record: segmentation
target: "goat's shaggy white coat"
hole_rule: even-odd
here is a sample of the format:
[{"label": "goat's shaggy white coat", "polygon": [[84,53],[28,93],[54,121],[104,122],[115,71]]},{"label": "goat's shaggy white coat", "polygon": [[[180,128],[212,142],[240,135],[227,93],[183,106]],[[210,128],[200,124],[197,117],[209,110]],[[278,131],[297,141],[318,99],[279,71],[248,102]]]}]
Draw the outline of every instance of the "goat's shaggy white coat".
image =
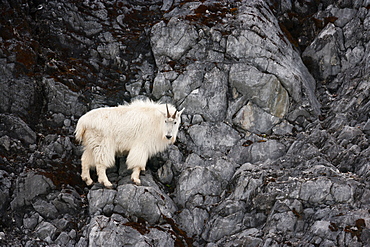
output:
[{"label": "goat's shaggy white coat", "polygon": [[128,105],[95,109],[90,111],[81,117],[78,122],[75,131],[76,139],[81,142],[84,147],[84,151],[81,158],[82,171],[81,176],[87,185],[91,185],[93,182],[90,176],[90,168],[96,168],[99,182],[108,187],[113,187],[106,175],[106,169],[115,165],[115,154],[128,154],[126,162],[128,168],[133,170],[131,178],[135,184],[140,185],[141,182],[139,178],[140,171],[145,170],[146,163],[148,159],[157,153],[165,150],[170,144],[174,143],[176,139],[181,118],[180,117],[183,110],[178,112],[174,106],[158,103],[148,100],[137,100]]}]

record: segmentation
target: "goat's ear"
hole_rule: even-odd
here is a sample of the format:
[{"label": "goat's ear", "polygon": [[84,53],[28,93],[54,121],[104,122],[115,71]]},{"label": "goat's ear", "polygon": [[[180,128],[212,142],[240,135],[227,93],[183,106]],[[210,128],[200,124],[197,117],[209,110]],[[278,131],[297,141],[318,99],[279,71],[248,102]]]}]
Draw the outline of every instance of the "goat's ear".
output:
[{"label": "goat's ear", "polygon": [[182,113],[185,109],[184,107],[182,110],[178,112],[178,116],[180,117]]}]

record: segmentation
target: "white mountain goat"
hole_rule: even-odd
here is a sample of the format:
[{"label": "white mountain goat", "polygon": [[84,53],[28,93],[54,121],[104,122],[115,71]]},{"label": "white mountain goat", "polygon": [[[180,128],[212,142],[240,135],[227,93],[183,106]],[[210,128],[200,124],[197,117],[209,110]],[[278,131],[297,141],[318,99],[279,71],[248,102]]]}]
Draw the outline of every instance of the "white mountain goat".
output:
[{"label": "white mountain goat", "polygon": [[81,176],[87,185],[91,185],[93,181],[90,176],[90,168],[96,168],[99,182],[107,187],[113,187],[106,175],[106,169],[115,165],[115,155],[128,154],[126,162],[128,168],[133,170],[131,177],[132,181],[137,185],[141,184],[139,177],[141,171],[145,170],[147,160],[157,153],[165,150],[168,146],[176,141],[177,134],[181,119],[180,117],[184,109],[178,112],[173,105],[157,103],[150,100],[137,100],[128,105],[95,109],[88,112],[79,119],[75,131],[76,139],[81,142],[84,147],[84,151],[81,158],[82,171]]}]

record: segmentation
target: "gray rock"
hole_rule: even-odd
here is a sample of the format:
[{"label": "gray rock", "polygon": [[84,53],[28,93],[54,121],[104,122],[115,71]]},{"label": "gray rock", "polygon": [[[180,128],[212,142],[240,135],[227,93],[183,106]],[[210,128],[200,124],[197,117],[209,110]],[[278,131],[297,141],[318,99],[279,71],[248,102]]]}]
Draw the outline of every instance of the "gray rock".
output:
[{"label": "gray rock", "polygon": [[22,141],[25,144],[34,144],[36,141],[36,133],[21,119],[17,117],[10,115],[4,114],[0,114],[0,120],[2,124],[0,126],[0,131],[4,131],[8,132],[10,136],[17,139]]},{"label": "gray rock", "polygon": [[235,183],[235,187],[232,192],[228,198],[228,199],[237,200],[244,200],[249,204],[253,203],[252,202],[251,200],[257,192],[259,188],[262,184],[262,182],[261,178],[254,178],[247,173],[249,172],[245,172],[242,167],[238,169],[234,175],[233,179],[233,183]]},{"label": "gray rock", "polygon": [[164,0],[163,3],[161,10],[164,11],[168,11],[171,7],[173,3],[173,0]]},{"label": "gray rock", "polygon": [[67,116],[81,116],[87,111],[87,107],[80,102],[78,98],[79,96],[78,94],[68,89],[68,87],[56,81],[52,78],[44,78],[43,81],[47,89],[47,96],[49,104],[48,106],[48,110],[57,113],[61,113]]},{"label": "gray rock", "polygon": [[115,207],[113,212],[119,213],[123,213],[131,217],[136,216],[134,217],[142,218],[152,224],[159,222],[163,217],[172,218],[173,215],[177,208],[171,199],[167,195],[155,188],[151,187],[140,186],[136,186],[131,184],[126,184],[118,187],[116,196],[114,200]]},{"label": "gray rock", "polygon": [[268,140],[264,142],[257,142],[250,146],[250,156],[247,160],[247,162],[255,163],[256,162],[261,161],[265,161],[269,159],[271,160],[275,160],[284,155],[286,150],[286,147],[281,143],[275,140]]},{"label": "gray rock", "polygon": [[252,228],[243,231],[240,233],[235,234],[228,236],[230,237],[225,237],[218,241],[217,241],[216,245],[219,246],[225,246],[229,247],[237,245],[238,246],[244,246],[257,247],[263,245],[263,240],[259,238],[260,233],[256,228]]},{"label": "gray rock", "polygon": [[55,243],[60,245],[61,246],[68,246],[68,244],[71,239],[69,235],[67,235],[69,234],[65,232],[61,232],[55,241]]},{"label": "gray rock", "polygon": [[234,124],[247,131],[258,134],[270,134],[274,126],[280,122],[280,119],[264,111],[250,101],[248,104],[242,107],[233,120]]},{"label": "gray rock", "polygon": [[[355,17],[348,22],[343,29],[344,41],[345,41],[344,44],[346,48],[347,48],[362,47],[358,45],[358,39],[359,41],[362,37],[363,33],[362,24],[361,26],[362,21],[359,18]],[[350,62],[352,59],[353,58],[349,58]]]},{"label": "gray rock", "polygon": [[363,128],[363,131],[368,135],[370,135],[370,119],[368,119]]},{"label": "gray rock", "polygon": [[334,16],[338,17],[338,19],[333,23],[337,26],[343,28],[345,25],[346,24],[354,18],[357,12],[355,9],[347,8],[339,8],[332,6],[329,11]]},{"label": "gray rock", "polygon": [[180,21],[176,18],[171,18],[169,22],[166,25],[163,21],[155,25],[151,30],[151,43],[153,51],[156,61],[157,65],[160,65],[163,58],[166,61],[177,60],[181,58],[187,50],[191,48],[191,46],[195,44],[198,34],[194,26],[190,25],[185,22]]},{"label": "gray rock", "polygon": [[201,82],[201,86],[191,91],[184,100],[181,106],[187,108],[186,113],[191,114],[198,114],[202,116],[206,121],[218,122],[224,120],[226,116],[226,112],[227,92],[227,80],[226,73],[215,67],[209,72],[204,75]]},{"label": "gray rock", "polygon": [[312,67],[311,71],[318,79],[323,80],[328,79],[328,77],[337,75],[340,72],[341,66],[339,54],[343,47],[344,46],[342,36],[343,35],[341,29],[337,28],[332,24],[328,24],[305,51],[302,55],[306,62],[312,65],[318,67]]},{"label": "gray rock", "polygon": [[18,178],[16,184],[16,188],[14,198],[11,203],[11,208],[14,210],[19,207],[25,206],[26,205],[30,205],[33,199],[40,195],[47,194],[51,189],[55,188],[55,187],[51,180],[42,175],[37,174],[31,171]]},{"label": "gray rock", "polygon": [[194,150],[200,153],[204,151],[214,150],[225,151],[233,147],[240,138],[239,133],[226,124],[224,123],[218,123],[214,125],[207,123],[209,122],[205,122],[199,125],[194,125],[189,128],[188,132],[192,140],[195,145]]},{"label": "gray rock", "polygon": [[[29,116],[28,110],[34,102],[35,96],[37,93],[34,91],[36,90],[35,83],[30,78],[24,77],[14,81],[15,80],[11,80],[13,71],[11,64],[1,62],[0,71],[0,76],[1,80],[0,87],[0,107],[1,113],[7,112],[9,113],[13,113],[19,116]],[[1,61],[5,60],[0,60]]]},{"label": "gray rock", "polygon": [[346,146],[347,144],[352,142],[360,136],[362,135],[362,131],[357,127],[355,127],[345,126],[339,134],[337,138],[338,140],[342,146]]},{"label": "gray rock", "polygon": [[170,162],[166,162],[164,165],[159,168],[157,172],[159,180],[164,184],[170,184],[174,176],[171,168],[172,166]]},{"label": "gray rock", "polygon": [[250,100],[264,110],[273,115],[280,118],[284,117],[288,111],[289,103],[289,97],[287,91],[281,86],[280,82],[277,77],[271,74],[264,73],[260,71],[256,68],[252,66],[245,64],[233,64],[230,70],[229,77],[230,84],[235,87],[239,92],[246,96],[248,100]]},{"label": "gray rock", "polygon": [[[242,7],[239,12],[236,18],[242,27],[238,30],[236,30],[228,37],[226,50],[226,54],[249,63],[263,71],[273,74],[277,77],[294,101],[298,102],[302,102],[302,89],[304,88],[305,94],[313,110],[316,114],[320,114],[320,105],[314,93],[315,89],[315,81],[307,70],[299,56],[292,48],[290,44],[285,38],[281,38],[279,29],[277,26],[277,20],[268,9],[265,2],[254,2]],[[262,16],[261,19],[254,18],[255,14]],[[260,8],[254,8],[259,4],[266,7]],[[279,59],[279,63],[273,62]],[[259,44],[265,44],[262,46]]]},{"label": "gray rock", "polygon": [[23,219],[23,226],[27,229],[31,230],[32,231],[37,226],[39,222],[41,222],[42,217],[37,213],[32,214],[30,217],[28,217]]},{"label": "gray rock", "polygon": [[54,238],[55,235],[57,231],[57,228],[52,224],[49,222],[43,221],[36,227],[35,231],[37,236],[38,237],[43,240],[47,240],[49,237],[49,241]]},{"label": "gray rock", "polygon": [[154,80],[153,84],[153,88],[152,93],[155,98],[160,99],[162,96],[167,95],[171,95],[171,88],[172,90],[171,84],[169,78],[168,80],[164,74],[165,73],[158,73]]},{"label": "gray rock", "polygon": [[52,204],[40,199],[38,199],[34,202],[32,202],[32,205],[33,207],[42,217],[50,219],[55,219],[58,215],[58,211],[53,204]]},{"label": "gray rock", "polygon": [[96,216],[90,221],[88,234],[89,246],[127,246],[151,246],[151,244],[158,246],[174,246],[175,241],[170,231],[166,232],[164,228],[149,228],[139,223],[131,222],[119,215],[114,214],[111,218],[103,216]]},{"label": "gray rock", "polygon": [[251,145],[245,146],[234,146],[229,153],[228,157],[235,161],[236,163],[241,164],[248,162],[254,163],[258,162],[262,162],[268,160],[275,160],[282,156],[286,153],[286,147],[281,143],[275,140],[263,140],[253,143],[251,140]]},{"label": "gray rock", "polygon": [[89,207],[89,212],[91,215],[100,214],[107,211],[113,203],[117,193],[118,192],[114,190],[104,189],[99,189],[97,190],[91,190],[88,195]]},{"label": "gray rock", "polygon": [[214,242],[220,239],[225,236],[232,235],[237,232],[238,232],[242,229],[243,225],[243,213],[242,211],[238,211],[225,217],[219,217],[209,222],[209,226],[207,226],[211,229],[207,229],[202,237],[208,241],[210,242]]},{"label": "gray rock", "polygon": [[[368,9],[369,1],[274,1],[202,1],[184,2],[168,0],[138,1],[87,1],[78,3],[50,0],[39,5],[6,0],[2,6],[0,48],[0,149],[5,152],[0,155],[0,188],[1,225],[6,226],[0,233],[0,245],[9,246],[226,246],[352,246],[365,247],[370,238],[368,227],[369,217],[369,122],[370,17]],[[142,174],[143,187],[133,186],[123,157],[119,161],[120,168],[109,169],[108,176],[118,187],[108,190],[97,184],[88,189],[79,178],[81,152],[75,147],[73,133],[77,118],[86,110],[130,101],[134,97],[146,97],[173,103],[179,108],[186,107],[177,142],[148,163],[146,174]],[[57,186],[36,170],[51,175]]]},{"label": "gray rock", "polygon": [[177,102],[182,102],[190,93],[199,88],[202,84],[203,79],[204,77],[205,71],[204,65],[197,63],[195,63],[188,66],[187,65],[186,71],[178,76],[172,83],[173,93],[174,100]]},{"label": "gray rock", "polygon": [[6,171],[0,170],[0,178],[2,182],[1,181],[0,188],[0,212],[1,212],[6,209],[10,199],[10,195],[11,181],[9,175]]},{"label": "gray rock", "polygon": [[195,208],[191,210],[187,209],[184,209],[177,215],[176,220],[181,228],[182,229],[186,232],[188,236],[200,236],[204,230],[205,224],[205,222],[209,219],[209,215],[207,211],[201,208],[195,207]]},{"label": "gray rock", "polygon": [[293,130],[294,126],[286,121],[284,121],[279,124],[274,126],[272,130],[274,134],[279,135],[291,135],[293,134]]},{"label": "gray rock", "polygon": [[53,204],[60,213],[68,213],[77,212],[80,210],[82,203],[81,197],[80,196],[75,190],[71,189],[67,188],[69,189],[62,190],[60,194],[52,201]]},{"label": "gray rock", "polygon": [[11,143],[12,141],[10,137],[6,135],[5,135],[1,137],[0,138],[0,144],[2,147],[3,148],[7,151],[10,151]]},{"label": "gray rock", "polygon": [[331,189],[331,193],[335,201],[341,203],[350,203],[352,200],[353,202],[354,193],[354,189],[350,184],[340,183],[334,183]]},{"label": "gray rock", "polygon": [[[222,183],[222,179],[219,175],[208,168],[202,167],[196,167],[192,168],[189,168],[183,171],[179,176],[177,185],[175,193],[176,197],[175,199],[177,204],[184,206],[192,200],[195,207],[199,202],[193,197],[201,194],[206,201],[209,197],[214,197],[217,201],[217,196],[221,195],[222,189],[221,185]],[[200,203],[204,203],[203,201]],[[203,204],[198,205],[199,206]]]}]

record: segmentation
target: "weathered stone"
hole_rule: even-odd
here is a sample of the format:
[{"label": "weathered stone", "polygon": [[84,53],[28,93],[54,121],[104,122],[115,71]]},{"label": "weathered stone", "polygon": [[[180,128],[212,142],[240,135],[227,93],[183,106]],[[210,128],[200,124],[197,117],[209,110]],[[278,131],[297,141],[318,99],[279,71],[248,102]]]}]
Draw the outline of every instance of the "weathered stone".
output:
[{"label": "weathered stone", "polygon": [[182,102],[186,97],[188,95],[193,91],[200,87],[202,83],[203,79],[205,73],[204,68],[205,67],[200,64],[197,63],[187,66],[186,71],[178,76],[172,83],[173,93],[174,100],[177,102]]},{"label": "weathered stone", "polygon": [[36,133],[21,119],[17,117],[11,116],[13,115],[0,114],[0,120],[1,122],[0,127],[0,131],[4,132],[2,131],[8,132],[11,137],[21,140],[24,144],[34,144],[36,141]]},{"label": "weathered stone", "polygon": [[329,180],[324,178],[320,178],[316,181],[308,181],[302,184],[300,191],[300,198],[311,203],[322,203],[326,201],[327,200],[331,200],[330,191],[332,184],[333,183]]},{"label": "weathered stone", "polygon": [[195,145],[194,149],[200,152],[210,150],[217,150],[224,151],[230,148],[235,145],[240,138],[238,132],[233,129],[229,126],[223,123],[219,123],[214,125],[212,125],[207,122],[198,125],[194,125],[189,128],[188,132],[191,138]]},{"label": "weathered stone", "polygon": [[32,200],[39,195],[43,195],[47,193],[55,187],[51,180],[47,178],[42,175],[37,174],[33,172],[29,172],[23,177],[18,177],[16,185],[15,196],[11,204],[11,208],[14,210],[19,207],[26,205],[30,205]]},{"label": "weathered stone", "polygon": [[166,57],[171,60],[177,60],[181,58],[187,50],[191,48],[191,46],[195,44],[198,34],[193,26],[181,21],[176,18],[171,18],[169,22],[166,25],[163,21],[152,27],[151,33],[151,43],[154,55],[158,65],[162,64],[158,61],[160,61],[162,56]]},{"label": "weathered stone", "polygon": [[117,193],[117,191],[113,190],[101,189],[97,189],[99,190],[91,190],[88,195],[89,205],[89,213],[92,215],[99,214],[103,214],[101,213],[105,212],[105,208],[109,208],[110,206],[108,205],[113,205],[114,200]]},{"label": "weathered stone", "polygon": [[57,231],[57,228],[52,224],[50,222],[42,221],[36,228],[35,230],[36,234],[39,238],[43,240],[47,240],[48,237],[49,239],[49,241],[53,238]]},{"label": "weathered stone", "polygon": [[10,79],[12,76],[12,69],[9,68],[10,64],[3,63],[4,60],[0,60],[1,61],[0,72],[1,76],[0,91],[0,109],[1,113],[5,113],[4,112],[16,114],[18,116],[25,116],[30,117],[28,111],[34,102],[36,92],[35,83],[26,77],[19,80],[14,81]]},{"label": "weathered stone", "polygon": [[207,211],[203,209],[196,207],[195,208],[191,210],[187,209],[182,210],[176,218],[178,223],[182,229],[186,232],[188,236],[197,236],[201,235],[204,230],[205,222],[209,219],[209,215]]},{"label": "weathered stone", "polygon": [[131,222],[119,215],[114,214],[111,218],[103,216],[95,216],[91,221],[88,233],[89,233],[88,238],[89,246],[121,246],[147,246],[148,242],[149,241],[156,246],[174,246],[174,240],[169,230],[168,232],[163,228],[147,228],[146,226],[139,223]]},{"label": "weathered stone", "polygon": [[277,141],[273,140],[268,140],[265,142],[257,142],[250,146],[249,151],[250,156],[248,157],[247,162],[255,163],[256,162],[261,161],[265,161],[269,159],[271,160],[275,160],[284,155],[286,150],[286,147],[282,144]]},{"label": "weathered stone", "polygon": [[272,115],[264,111],[250,101],[248,104],[241,108],[233,120],[234,123],[241,128],[250,132],[258,134],[267,134],[271,133],[272,129],[275,125],[279,123],[279,118]]},{"label": "weathered stone", "polygon": [[291,135],[293,134],[293,130],[294,126],[289,123],[285,121],[284,121],[279,124],[274,126],[272,130],[274,134],[279,135]]},{"label": "weathered stone", "polygon": [[172,88],[170,82],[165,76],[163,73],[158,73],[154,80],[153,84],[153,88],[152,92],[154,97],[158,99],[165,95],[171,95],[171,90]]},{"label": "weathered stone", "polygon": [[312,43],[304,52],[302,55],[307,64],[311,65],[310,69],[311,73],[319,79],[322,80],[328,79],[331,76],[337,75],[340,71],[341,67],[339,55],[340,51],[343,47],[342,33],[341,29],[337,28],[332,24],[328,24],[321,32]]},{"label": "weathered stone", "polygon": [[57,113],[61,113],[68,116],[80,116],[84,114],[87,110],[86,106],[82,104],[79,100],[79,95],[76,93],[68,89],[68,87],[56,81],[52,78],[44,78],[43,81],[46,87],[48,101],[49,103],[48,110]]},{"label": "weathered stone", "polygon": [[[236,18],[242,26],[241,30],[236,30],[228,37],[226,50],[226,54],[230,55],[235,58],[250,63],[261,70],[275,75],[280,80],[282,84],[294,101],[301,102],[302,98],[301,92],[303,88],[313,110],[317,115],[320,111],[320,105],[314,93],[315,89],[315,82],[309,73],[298,55],[286,40],[280,36],[276,20],[271,11],[266,11],[267,8],[255,9],[253,4],[242,7]],[[255,15],[262,16],[261,19],[254,18]],[[277,50],[276,46],[280,47],[279,52],[272,52]],[[259,2],[263,6],[265,3]],[[274,62],[279,59],[279,63]],[[255,29],[254,25],[258,26]],[[284,57],[284,59],[279,58]]]},{"label": "weathered stone", "polygon": [[8,173],[2,170],[0,170],[0,178],[2,182],[1,181],[0,188],[0,212],[2,212],[6,208],[8,204],[10,199],[9,194],[11,186],[11,181]]},{"label": "weathered stone", "polygon": [[195,89],[188,94],[181,106],[186,108],[188,110],[186,112],[190,114],[198,114],[202,116],[206,121],[218,122],[224,120],[226,116],[226,112],[227,92],[227,80],[226,73],[222,71],[217,68],[213,68],[210,72],[206,73],[200,87]]},{"label": "weathered stone", "polygon": [[165,194],[157,189],[153,188],[154,187],[137,186],[130,184],[126,184],[118,187],[116,196],[114,200],[115,207],[114,212],[120,213],[124,213],[130,216],[134,216],[142,218],[152,224],[159,222],[164,217],[171,218],[176,210],[176,207],[172,200]]},{"label": "weathered stone", "polygon": [[42,217],[50,219],[54,219],[58,216],[58,212],[54,205],[45,201],[41,199],[37,199],[34,203],[33,201],[32,204],[33,207]]},{"label": "weathered stone", "polygon": [[229,197],[229,199],[236,200],[246,200],[249,205],[253,202],[251,200],[253,196],[254,196],[258,189],[262,184],[262,180],[259,178],[257,179],[252,177],[247,173],[240,169],[242,169],[243,168],[239,168],[234,175],[235,187],[232,193]]},{"label": "weathered stone", "polygon": [[[238,211],[225,217],[218,217],[213,220],[209,223],[209,227],[208,232],[206,228],[205,234],[202,237],[208,241],[210,242],[214,242],[220,239],[225,236],[231,235],[241,230],[243,226],[243,213],[242,211]],[[213,227],[213,226],[217,226],[218,227]]]},{"label": "weathered stone", "polygon": [[59,244],[61,246],[68,246],[68,244],[71,238],[70,237],[68,234],[69,233],[63,232],[62,233],[61,232],[55,241],[55,243]]},{"label": "weathered stone", "polygon": [[38,224],[41,221],[42,217],[37,213],[35,213],[30,216],[31,217],[25,218],[23,220],[23,225],[26,229],[33,230],[34,230],[34,229]]},{"label": "weathered stone", "polygon": [[246,96],[248,100],[250,100],[264,110],[277,117],[281,118],[285,116],[288,111],[289,103],[289,97],[287,92],[281,85],[277,77],[271,74],[263,73],[254,67],[246,64],[235,64],[230,68],[229,79],[231,85],[235,87],[239,92]]},{"label": "weathered stone", "polygon": [[218,174],[207,168],[197,166],[199,167],[189,168],[181,173],[178,179],[178,184],[175,193],[176,197],[175,199],[178,204],[184,206],[188,201],[193,200],[193,197],[197,195],[202,195],[205,197],[209,196],[211,197],[215,197],[220,195],[222,190],[221,186],[220,186],[222,179]]},{"label": "weathered stone", "polygon": [[173,178],[173,173],[171,167],[172,167],[170,162],[166,162],[163,166],[159,168],[157,172],[159,180],[164,184],[170,184]]}]

